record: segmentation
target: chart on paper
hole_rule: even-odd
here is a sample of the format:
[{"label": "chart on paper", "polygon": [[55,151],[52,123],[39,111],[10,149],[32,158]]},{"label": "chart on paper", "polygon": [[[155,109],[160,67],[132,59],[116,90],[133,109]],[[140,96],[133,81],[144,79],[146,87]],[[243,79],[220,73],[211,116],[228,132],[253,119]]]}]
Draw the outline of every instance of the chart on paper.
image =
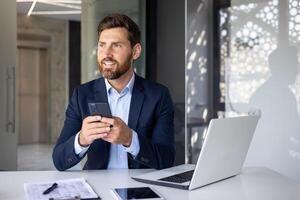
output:
[{"label": "chart on paper", "polygon": [[[43,182],[25,183],[24,186],[26,197],[27,200],[47,200],[51,198],[58,199],[69,198],[73,198],[77,197],[89,199],[87,198],[97,198],[101,199],[98,196],[84,178],[79,178],[77,179],[72,179],[60,180],[49,182]],[[45,195],[43,193],[47,188],[51,187],[51,186],[54,182],[58,184],[58,185],[59,186],[49,193]]]}]

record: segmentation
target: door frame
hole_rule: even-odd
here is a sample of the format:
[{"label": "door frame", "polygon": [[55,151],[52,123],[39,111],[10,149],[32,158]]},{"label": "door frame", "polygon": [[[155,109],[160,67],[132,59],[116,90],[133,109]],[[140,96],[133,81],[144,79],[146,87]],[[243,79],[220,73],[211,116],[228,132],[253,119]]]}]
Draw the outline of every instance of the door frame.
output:
[{"label": "door frame", "polygon": [[[48,120],[47,127],[47,132],[49,133],[47,137],[47,141],[51,144],[51,128],[50,124],[51,116],[51,102],[50,104],[51,98],[51,88],[50,90],[51,84],[51,73],[50,69],[51,63],[51,49],[52,39],[50,35],[44,34],[23,33],[18,33],[17,36],[17,50],[18,52],[18,48],[33,48],[46,49],[48,57],[47,69],[48,73],[48,90],[47,92],[48,96],[47,109],[48,107],[47,118],[47,122]],[[18,85],[20,80],[16,80],[16,85]],[[19,100],[17,96],[16,94],[17,102],[19,102]],[[19,119],[17,122],[19,128]],[[18,146],[19,144],[19,139],[17,144]],[[19,109],[18,105],[17,108]],[[18,110],[17,113],[18,115]]]}]

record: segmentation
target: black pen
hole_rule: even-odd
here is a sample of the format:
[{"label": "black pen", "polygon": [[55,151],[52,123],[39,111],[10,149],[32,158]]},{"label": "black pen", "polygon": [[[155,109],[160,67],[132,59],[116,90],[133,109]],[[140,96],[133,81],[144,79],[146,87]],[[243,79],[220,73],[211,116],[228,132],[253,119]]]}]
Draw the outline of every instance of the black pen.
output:
[{"label": "black pen", "polygon": [[44,191],[43,194],[45,195],[49,193],[55,189],[56,187],[57,189],[58,184],[57,183],[53,183],[52,186],[51,186]]}]

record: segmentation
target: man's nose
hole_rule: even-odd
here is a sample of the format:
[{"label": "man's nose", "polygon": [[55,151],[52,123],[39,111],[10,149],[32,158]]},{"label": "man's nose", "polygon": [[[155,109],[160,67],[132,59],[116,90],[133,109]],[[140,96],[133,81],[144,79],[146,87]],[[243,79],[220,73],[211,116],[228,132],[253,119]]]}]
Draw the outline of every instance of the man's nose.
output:
[{"label": "man's nose", "polygon": [[112,48],[109,46],[108,46],[102,50],[105,52],[103,52],[106,57],[112,57],[113,53],[112,55]]}]

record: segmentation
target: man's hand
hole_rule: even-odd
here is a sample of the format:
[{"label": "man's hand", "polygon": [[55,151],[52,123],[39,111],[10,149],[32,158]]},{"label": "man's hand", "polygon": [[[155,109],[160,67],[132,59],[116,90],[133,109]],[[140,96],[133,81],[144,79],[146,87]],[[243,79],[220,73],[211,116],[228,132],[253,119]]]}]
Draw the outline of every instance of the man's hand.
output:
[{"label": "man's hand", "polygon": [[107,136],[111,129],[109,123],[102,122],[101,119],[102,119],[101,116],[89,116],[85,118],[82,123],[82,127],[79,136],[79,144],[84,147],[85,147],[91,144],[94,140],[99,139],[100,139]]},{"label": "man's hand", "polygon": [[109,132],[106,136],[102,137],[102,139],[108,142],[115,144],[121,144],[125,146],[125,147],[129,147],[131,145],[132,139],[132,131],[120,118],[116,117],[110,118],[102,117],[101,122],[112,125]]}]

